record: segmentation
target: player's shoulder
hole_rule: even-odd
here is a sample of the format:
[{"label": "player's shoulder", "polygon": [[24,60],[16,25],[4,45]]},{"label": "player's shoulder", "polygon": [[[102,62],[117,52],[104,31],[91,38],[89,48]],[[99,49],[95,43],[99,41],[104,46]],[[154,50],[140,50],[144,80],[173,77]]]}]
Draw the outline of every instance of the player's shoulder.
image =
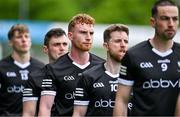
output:
[{"label": "player's shoulder", "polygon": [[39,66],[41,69],[45,64],[43,62],[35,58],[31,57],[30,61],[32,65],[37,66]]},{"label": "player's shoulder", "polygon": [[179,52],[180,48],[180,43],[176,42],[174,42],[174,44],[173,48],[178,50]]},{"label": "player's shoulder", "polygon": [[126,53],[127,55],[134,56],[135,55],[136,56],[140,55],[141,56],[144,54],[149,53],[147,52],[152,50],[149,48],[153,48],[152,47],[150,44],[149,40],[147,40],[142,42],[141,42],[130,48],[128,50]]},{"label": "player's shoulder", "polygon": [[31,72],[30,75],[32,78],[37,78],[44,77],[46,72],[46,67],[45,66],[41,68]]},{"label": "player's shoulder", "polygon": [[65,64],[72,63],[72,60],[69,58],[68,53],[65,54],[59,57],[56,61],[49,65],[54,65],[54,66],[58,65],[58,66],[62,64],[63,64],[67,63]]},{"label": "player's shoulder", "polygon": [[145,40],[145,41],[139,43],[131,47],[128,51],[131,51],[129,52],[133,51],[142,50],[142,49],[147,47],[149,44],[149,40]]},{"label": "player's shoulder", "polygon": [[2,67],[3,66],[7,66],[13,64],[13,58],[12,60],[11,56],[8,56],[6,57],[1,60],[0,61],[0,66]]},{"label": "player's shoulder", "polygon": [[66,54],[60,57],[54,62],[47,65],[47,68],[53,70],[53,71],[56,70],[54,71],[59,70],[61,69],[62,70],[63,69],[67,69],[72,67],[72,64],[73,62],[68,55],[69,54]]},{"label": "player's shoulder", "polygon": [[95,79],[101,76],[104,72],[104,63],[100,63],[100,64],[94,66],[90,68],[83,72],[83,75],[86,77]]},{"label": "player's shoulder", "polygon": [[106,61],[102,58],[92,53],[90,53],[90,61],[101,63],[105,62]]}]

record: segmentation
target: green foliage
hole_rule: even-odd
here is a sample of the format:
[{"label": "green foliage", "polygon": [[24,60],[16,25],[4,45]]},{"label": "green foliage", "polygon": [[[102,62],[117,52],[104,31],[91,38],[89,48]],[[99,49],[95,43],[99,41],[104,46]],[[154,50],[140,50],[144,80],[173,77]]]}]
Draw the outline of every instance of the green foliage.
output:
[{"label": "green foliage", "polygon": [[22,7],[22,3],[26,3],[26,5],[30,7],[27,8],[23,7],[28,11],[26,15],[29,20],[45,20],[56,21],[67,22],[74,15],[78,13],[87,13],[91,15],[95,18],[97,23],[117,23],[134,24],[138,24],[145,25],[149,24],[149,18],[151,15],[151,7],[156,0],[0,0],[0,19],[20,19],[21,14],[23,11],[18,9],[21,9],[20,4]]},{"label": "green foliage", "polygon": [[33,0],[31,1],[30,2],[30,8],[33,8],[31,9],[30,10],[30,17],[33,21],[35,19],[42,20],[46,20],[61,21],[65,21],[69,20],[69,16],[70,17],[78,12],[78,5],[76,4],[72,4],[70,5],[68,4],[74,2],[74,0]]},{"label": "green foliage", "polygon": [[89,12],[94,13],[94,16],[97,22],[106,23],[112,22],[113,23],[117,23],[134,24],[147,24],[148,19],[149,21],[150,13],[150,8],[151,4],[156,0],[106,0],[100,5],[99,5],[97,9],[93,9]]},{"label": "green foliage", "polygon": [[19,10],[18,7],[19,1],[17,0],[0,0],[0,19],[18,19],[18,14]]}]

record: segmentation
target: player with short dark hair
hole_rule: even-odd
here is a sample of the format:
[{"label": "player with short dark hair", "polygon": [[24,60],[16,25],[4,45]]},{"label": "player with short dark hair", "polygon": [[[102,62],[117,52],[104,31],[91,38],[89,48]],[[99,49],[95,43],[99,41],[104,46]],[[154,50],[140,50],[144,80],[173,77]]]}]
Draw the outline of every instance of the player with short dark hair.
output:
[{"label": "player with short dark hair", "polygon": [[54,63],[50,64],[46,66],[46,77],[43,78],[42,85],[43,91],[41,92],[40,107],[39,116],[50,116],[51,114],[51,109],[54,102],[55,104],[55,114],[51,116],[72,116],[73,111],[74,93],[77,82],[83,71],[93,66],[103,62],[103,59],[102,59],[97,56],[93,54],[89,53],[89,51],[92,45],[94,30],[94,23],[95,23],[94,19],[90,16],[86,14],[78,14],[72,18],[68,26],[68,36],[71,42],[71,48],[70,52],[66,54],[61,57]]},{"label": "player with short dark hair", "polygon": [[76,92],[75,90],[74,110],[73,115],[74,117],[91,116],[112,116],[115,103],[115,96],[117,89],[118,83],[117,79],[119,78],[119,75],[121,60],[123,57],[128,48],[128,40],[129,30],[127,26],[120,24],[111,24],[104,32],[104,41],[103,45],[107,52],[107,58],[106,62],[92,67],[84,72],[83,73],[77,85]]},{"label": "player with short dark hair", "polygon": [[[29,116],[33,116],[38,113],[39,101],[41,90],[41,83],[45,73],[45,67],[41,69],[34,72],[30,74],[30,78],[28,80],[25,88],[23,94],[23,116],[25,117]],[[43,52],[48,55],[49,61],[49,63],[51,63],[58,59],[61,56],[68,52],[69,44],[69,39],[68,39],[64,30],[60,28],[51,28],[46,34],[44,40]]]},{"label": "player with short dark hair", "polygon": [[30,56],[31,40],[28,27],[26,25],[22,24],[17,24],[12,26],[8,33],[9,43],[10,47],[12,47],[12,51],[11,55],[5,58],[0,61],[0,86],[1,84],[0,91],[0,116],[21,116],[22,114],[22,94],[24,87],[25,84],[29,77],[30,73],[39,69],[43,67],[44,65],[43,63],[35,59]]},{"label": "player with short dark hair", "polygon": [[179,81],[180,76],[179,71],[180,73],[180,44],[173,41],[173,38],[176,34],[178,28],[179,22],[179,13],[178,6],[174,4],[171,0],[157,0],[152,9],[152,16],[150,19],[151,26],[155,29],[155,33],[153,38],[147,40],[129,49],[122,60],[122,64],[120,72],[119,87],[117,92],[114,113],[115,116],[123,116],[127,115],[127,105],[131,89],[133,89],[133,95],[131,101],[133,105],[131,112],[128,114],[131,116],[174,116],[175,112],[175,108],[179,91],[180,85],[180,79]]}]

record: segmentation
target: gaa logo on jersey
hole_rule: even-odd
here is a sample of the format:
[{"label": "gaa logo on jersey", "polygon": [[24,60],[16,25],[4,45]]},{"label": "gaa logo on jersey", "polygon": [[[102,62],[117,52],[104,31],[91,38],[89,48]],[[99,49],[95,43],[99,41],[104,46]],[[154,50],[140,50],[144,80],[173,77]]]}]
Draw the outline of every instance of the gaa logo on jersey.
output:
[{"label": "gaa logo on jersey", "polygon": [[71,81],[76,79],[72,76],[64,76],[64,80],[67,81]]},{"label": "gaa logo on jersey", "polygon": [[152,68],[153,66],[151,62],[141,62],[140,65],[141,68]]},{"label": "gaa logo on jersey", "polygon": [[16,77],[16,73],[14,72],[8,72],[6,73],[7,77]]},{"label": "gaa logo on jersey", "polygon": [[28,75],[29,71],[27,70],[20,70],[19,72],[21,76],[21,79],[24,80],[28,80]]},{"label": "gaa logo on jersey", "polygon": [[104,85],[101,81],[100,83],[94,83],[93,86],[95,88],[99,88],[104,87]]}]

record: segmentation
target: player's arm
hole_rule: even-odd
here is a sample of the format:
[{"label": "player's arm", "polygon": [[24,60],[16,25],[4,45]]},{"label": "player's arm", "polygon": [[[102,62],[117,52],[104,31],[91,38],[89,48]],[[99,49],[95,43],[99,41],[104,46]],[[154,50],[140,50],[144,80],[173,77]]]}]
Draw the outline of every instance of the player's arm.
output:
[{"label": "player's arm", "polygon": [[37,100],[31,100],[27,101],[24,101],[23,104],[23,115],[21,116],[26,117],[30,117],[35,116],[36,110]]},{"label": "player's arm", "polygon": [[41,95],[40,102],[39,111],[38,116],[43,117],[50,117],[51,115],[51,109],[54,102],[54,101],[55,96],[53,95]]},{"label": "player's arm", "polygon": [[180,94],[179,92],[178,101],[177,99],[176,109],[175,116],[179,117],[180,115]]},{"label": "player's arm", "polygon": [[73,113],[73,117],[84,117],[87,111],[88,106],[86,105],[75,105],[74,108]]},{"label": "player's arm", "polygon": [[118,89],[116,94],[115,105],[113,113],[113,116],[127,116],[128,103],[130,94],[131,92],[131,86],[119,84]]}]

